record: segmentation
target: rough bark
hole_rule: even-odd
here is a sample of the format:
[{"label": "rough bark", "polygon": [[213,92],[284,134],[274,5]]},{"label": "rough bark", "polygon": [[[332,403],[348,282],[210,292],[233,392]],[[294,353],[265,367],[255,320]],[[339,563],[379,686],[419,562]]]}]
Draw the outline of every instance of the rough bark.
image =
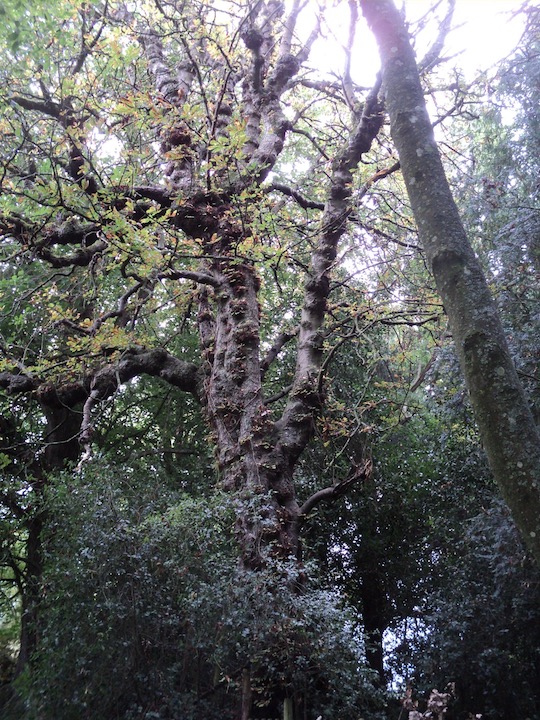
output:
[{"label": "rough bark", "polygon": [[[280,335],[268,353],[261,358],[261,325],[256,252],[252,261],[239,248],[260,242],[250,220],[251,206],[242,195],[262,196],[271,189],[261,187],[275,167],[292,125],[285,97],[309,52],[319,28],[301,45],[296,34],[297,17],[304,4],[294,0],[285,16],[284,3],[270,0],[252,4],[231,43],[242,42],[247,51],[228,61],[225,44],[207,53],[208,35],[185,7],[185,26],[193,36],[180,32],[172,54],[168,36],[144,25],[143,12],[130,20],[126,28],[137,35],[153,86],[151,137],[155,137],[155,164],[148,176],[141,175],[140,184],[103,186],[91,183],[80,162],[69,174],[91,198],[93,215],[76,217],[59,203],[59,211],[40,221],[12,214],[0,217],[0,233],[31,262],[44,269],[87,268],[91,277],[104,261],[116,270],[117,294],[113,301],[95,302],[85,318],[67,315],[55,322],[53,331],[77,338],[96,338],[106,325],[137,330],[142,290],[151,294],[158,282],[173,286],[186,281],[197,283],[198,321],[202,366],[181,361],[163,348],[139,347],[137,336],[121,347],[105,346],[68,379],[33,373],[16,361],[0,374],[0,388],[9,393],[29,393],[44,407],[82,405],[80,441],[90,447],[95,406],[115,393],[120,385],[142,374],[157,376],[200,400],[212,433],[220,482],[236,501],[238,539],[243,567],[252,570],[264,567],[268,557],[298,557],[301,515],[324,499],[339,497],[349,486],[351,478],[312,497],[300,509],[293,477],[300,456],[313,435],[315,418],[324,399],[322,391],[324,325],[338,245],[350,220],[354,172],[383,124],[378,83],[363,104],[351,102],[354,88],[348,87],[347,101],[351,109],[349,137],[336,146],[324,204],[307,201],[295,190],[288,194],[302,207],[321,211],[319,229],[310,239],[313,249],[311,262],[305,269],[305,291],[299,330]],[[69,155],[82,160],[86,111],[45,97],[13,99],[19,108],[50,118],[53,125],[70,131],[77,127],[77,146],[68,142]],[[285,343],[297,338],[297,362],[291,387],[282,390],[285,404],[282,416],[269,405],[263,391],[264,374]],[[150,239],[153,267],[141,264],[135,251],[122,250],[119,261],[117,246],[129,245],[157,220],[155,240]],[[190,103],[204,108],[200,123],[183,116]],[[211,162],[217,139],[224,140],[219,164]],[[227,137],[237,134],[240,149],[227,149]],[[245,691],[244,716],[250,713],[251,693]],[[235,116],[245,122],[245,137],[238,134]],[[276,692],[272,708],[278,710],[285,697]]]},{"label": "rough bark", "polygon": [[491,296],[480,264],[471,247],[447,181],[426,107],[417,65],[405,25],[392,0],[359,0],[364,14],[377,40],[383,67],[383,81],[392,134],[399,155],[402,171],[421,240],[447,313],[461,367],[467,384],[475,416],[492,471],[525,541],[538,562],[540,562],[540,437],[511,358],[497,309]]}]

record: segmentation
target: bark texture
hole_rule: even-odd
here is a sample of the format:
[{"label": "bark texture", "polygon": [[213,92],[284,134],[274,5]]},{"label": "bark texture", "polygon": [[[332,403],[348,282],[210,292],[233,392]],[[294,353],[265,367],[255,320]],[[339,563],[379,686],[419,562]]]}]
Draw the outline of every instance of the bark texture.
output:
[{"label": "bark texture", "polygon": [[[220,484],[234,499],[241,566],[249,571],[272,567],[275,558],[300,559],[300,531],[304,517],[319,501],[336,499],[371,470],[368,464],[299,504],[294,480],[300,458],[314,434],[316,418],[324,400],[325,326],[339,244],[351,219],[356,169],[382,127],[380,82],[361,100],[347,70],[341,101],[321,90],[318,100],[342,103],[347,117],[327,152],[318,147],[317,134],[304,129],[303,109],[292,118],[289,94],[303,78],[310,50],[320,31],[320,19],[314,18],[312,33],[304,39],[297,26],[304,3],[266,0],[236,5],[243,19],[231,14],[223,27],[212,3],[156,4],[156,12],[114,11],[102,18],[122,27],[141,53],[141,78],[136,82],[137,62],[126,81],[135,85],[125,99],[138,98],[133,114],[122,102],[118,119],[102,118],[118,131],[127,158],[132,151],[134,183],[99,172],[100,157],[93,157],[93,123],[103,112],[78,98],[55,98],[44,84],[11,97],[11,106],[46,121],[52,132],[65,139],[62,158],[51,160],[58,171],[58,196],[49,217],[15,210],[0,215],[0,237],[14,250],[10,262],[20,258],[34,269],[44,287],[57,279],[71,290],[45,309],[51,346],[57,343],[71,362],[69,373],[36,361],[30,366],[10,348],[0,376],[0,390],[9,395],[29,395],[50,420],[47,467],[51,473],[62,467],[65,460],[90,462],[99,405],[116,394],[121,385],[143,375],[155,377],[194,397],[202,407],[210,432]],[[295,331],[279,330],[265,349],[268,318],[262,312],[261,280],[273,273],[272,255],[285,240],[266,230],[272,214],[261,201],[277,190],[303,208],[321,211],[311,217],[301,264],[304,291],[294,315]],[[271,184],[289,135],[295,130],[311,141],[324,165],[324,186],[313,200],[282,183]],[[264,377],[285,344],[296,342],[296,358],[276,404],[275,386]],[[182,356],[175,355],[193,304],[201,352],[194,352],[188,337]],[[170,330],[159,318],[160,309],[178,301],[178,313],[186,302],[181,326]],[[34,569],[37,609],[41,560],[39,542],[44,515],[34,525]],[[253,716],[256,690],[248,672],[244,678],[242,715]],[[67,435],[58,436],[62,410],[79,422]],[[282,691],[273,694],[269,714],[291,704]],[[115,104],[127,91],[123,82],[105,89]],[[64,202],[63,188],[76,192],[75,212]],[[358,8],[351,2],[350,45],[354,36]],[[71,287],[71,275],[92,290],[86,293]],[[26,187],[24,191],[40,200],[41,185]],[[21,660],[21,668],[37,641],[31,638]],[[292,213],[303,243],[305,227]]]},{"label": "bark texture", "polygon": [[425,103],[418,68],[405,25],[392,0],[360,0],[361,7],[378,43],[383,69],[383,82],[393,138],[399,155],[402,171],[421,240],[447,313],[461,367],[468,387],[473,408],[492,471],[517,525],[536,560],[540,563],[540,437],[509,352],[500,319],[480,264],[471,247],[447,181]]}]

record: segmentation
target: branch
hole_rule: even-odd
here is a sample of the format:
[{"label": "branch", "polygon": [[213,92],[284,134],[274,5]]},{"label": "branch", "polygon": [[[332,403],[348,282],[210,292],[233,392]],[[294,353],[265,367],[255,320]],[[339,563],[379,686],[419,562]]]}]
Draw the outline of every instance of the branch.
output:
[{"label": "branch", "polygon": [[313,209],[324,210],[324,203],[310,200],[306,198],[297,191],[290,187],[280,183],[272,183],[269,185],[264,187],[264,190],[268,192],[276,191],[294,199],[303,209]]},{"label": "branch", "polygon": [[162,187],[150,186],[136,186],[131,189],[127,186],[121,186],[117,188],[112,188],[115,192],[119,190],[124,197],[136,200],[142,198],[148,199],[159,204],[160,205],[165,208],[171,207],[174,196],[171,192]]},{"label": "branch", "polygon": [[320,155],[326,160],[331,160],[328,154],[319,142],[317,142],[309,132],[298,127],[296,127],[294,121],[292,124],[291,131],[293,134],[297,134],[307,138]]},{"label": "branch", "polygon": [[264,399],[264,406],[268,406],[280,400],[288,395],[292,389],[292,384],[285,387],[274,395]]},{"label": "branch", "polygon": [[95,256],[107,249],[108,245],[104,240],[101,240],[83,249],[78,250],[72,253],[64,255],[57,255],[51,252],[47,248],[36,249],[36,253],[41,259],[46,261],[54,268],[60,268],[77,266],[84,267],[89,266]]},{"label": "branch", "polygon": [[0,373],[0,388],[6,391],[7,394],[11,395],[27,393],[33,392],[38,388],[40,383],[39,379],[35,378],[31,376],[18,373],[12,373],[5,371]]},{"label": "branch", "polygon": [[[343,83],[327,80],[313,80],[302,78],[294,82],[307,88],[316,90],[330,98],[336,100],[343,100]],[[369,87],[358,85],[355,83],[351,83],[355,93],[369,91]]]},{"label": "branch", "polygon": [[364,184],[360,190],[355,195],[355,199],[358,201],[364,197],[374,184],[381,180],[398,171],[401,167],[399,161],[398,161],[389,167],[378,171],[371,176]]},{"label": "branch", "polygon": [[346,101],[351,111],[355,112],[355,99],[354,88],[351,76],[351,64],[352,52],[358,19],[358,9],[356,0],[349,0],[350,19],[348,39],[347,44],[344,49],[346,58],[343,79],[343,90]]},{"label": "branch", "polygon": [[91,418],[92,410],[97,404],[110,397],[115,393],[119,386],[140,375],[144,374],[160,378],[169,384],[190,393],[198,400],[198,366],[181,360],[175,357],[162,348],[150,349],[127,349],[118,362],[104,367],[97,371],[90,384],[90,391],[83,409],[83,418],[80,437],[82,443],[89,444],[93,433]]},{"label": "branch", "polygon": [[[39,112],[55,119],[65,131],[76,129],[80,136],[85,120],[89,118],[88,111],[86,117],[82,116],[77,117],[69,99],[62,103],[55,102],[48,97],[44,99],[33,96],[29,97],[19,96],[11,96],[10,101],[25,109]],[[69,162],[64,167],[71,177],[87,194],[92,195],[98,191],[99,185],[95,177],[85,171],[85,159],[81,149],[74,140],[74,133],[68,133],[66,138],[69,145]]]},{"label": "branch", "polygon": [[82,326],[71,320],[67,319],[58,320],[58,324],[63,325],[68,328],[85,336],[92,337],[96,334],[106,321],[110,319],[117,318],[121,320],[125,320],[127,302],[135,293],[139,292],[144,285],[144,281],[140,280],[120,296],[116,309],[106,312],[94,320],[90,326]]},{"label": "branch", "polygon": [[[77,221],[69,220],[57,227],[47,229],[37,224],[32,224],[17,215],[0,217],[0,235],[14,238],[21,243],[23,247],[34,252],[36,256],[45,261],[55,268],[89,265],[95,255],[104,251],[108,246],[107,242],[99,237],[99,226],[95,224],[80,225]],[[51,252],[50,246],[55,245],[66,246],[72,244],[81,245],[81,248],[69,254],[61,255]],[[41,235],[40,241],[34,239]]]},{"label": "branch", "polygon": [[455,0],[448,0],[448,8],[445,16],[439,26],[439,31],[435,40],[419,64],[419,72],[423,73],[432,69],[441,62],[440,55],[443,49],[446,38],[451,29],[451,25],[455,6]]},{"label": "branch", "polygon": [[[288,16],[284,22],[284,30],[278,56],[272,69],[268,70],[269,62],[275,46],[274,25],[282,20],[279,16],[279,4],[269,3],[266,8],[267,14],[258,28],[254,27],[241,35],[253,55],[253,76],[251,82],[246,84],[244,91],[244,104],[248,116],[247,130],[249,139],[245,146],[246,156],[245,161],[246,177],[241,179],[241,183],[263,182],[274,166],[282,150],[286,134],[292,125],[286,116],[281,101],[282,96],[308,56],[312,45],[319,32],[320,19],[317,17],[316,26],[304,45],[296,55],[292,54],[292,39],[301,5],[299,1],[295,0]],[[265,72],[268,72],[265,83]]]},{"label": "branch", "polygon": [[290,13],[285,21],[280,47],[280,54],[282,57],[291,53],[292,49],[292,43],[295,31],[295,29],[301,7],[300,6],[300,0],[294,0]]},{"label": "branch", "polygon": [[169,279],[173,280],[180,279],[184,279],[191,280],[199,284],[208,285],[218,289],[222,284],[222,280],[212,275],[203,272],[184,270],[170,270],[170,271],[158,274],[158,279]]},{"label": "branch", "polygon": [[423,248],[417,244],[411,243],[404,241],[399,240],[395,238],[389,234],[371,225],[366,224],[362,223],[361,227],[368,232],[378,236],[393,243],[405,248],[414,250],[423,253]]},{"label": "branch", "polygon": [[170,187],[176,190],[181,188],[190,190],[194,175],[194,159],[196,154],[191,147],[194,139],[190,130],[182,118],[182,107],[190,91],[194,76],[189,63],[181,63],[176,73],[170,66],[165,55],[162,39],[155,31],[151,30],[140,34],[139,40],[145,52],[150,73],[154,80],[156,90],[168,106],[163,115],[172,112],[172,120],[164,121],[162,131],[163,140],[161,149],[165,156],[172,149],[182,145],[183,150],[176,159],[169,159],[165,171]]},{"label": "branch", "polygon": [[263,378],[271,364],[277,357],[280,352],[287,342],[298,335],[299,328],[295,328],[294,330],[288,331],[284,331],[280,333],[260,364],[261,370],[261,375]]},{"label": "branch", "polygon": [[295,462],[311,437],[314,417],[321,404],[318,382],[323,355],[323,324],[325,319],[330,288],[330,273],[336,259],[338,244],[346,229],[346,224],[351,212],[352,173],[360,161],[362,154],[368,152],[383,123],[382,104],[379,98],[380,78],[367,96],[360,118],[356,119],[348,141],[334,162],[331,180],[321,224],[317,245],[313,251],[306,284],[300,324],[296,366],[292,390],[282,416],[276,425],[281,434],[281,445],[287,449],[291,463]]},{"label": "branch", "polygon": [[[90,33],[86,26],[86,15],[88,11],[88,7],[83,6],[81,12],[82,19],[81,34],[81,46],[78,57],[75,61],[71,73],[74,75],[80,72],[84,65],[85,61],[97,44],[105,28],[105,23],[104,19],[90,43],[87,43],[87,35]],[[105,18],[107,14],[108,3],[106,0],[102,17]]]},{"label": "branch", "polygon": [[51,407],[72,407],[84,401],[88,413],[96,403],[109,397],[117,390],[120,385],[140,375],[144,374],[159,378],[171,385],[191,394],[198,400],[199,396],[198,383],[198,366],[179,359],[172,355],[162,348],[157,348],[148,350],[143,348],[132,348],[125,351],[120,360],[103,367],[79,381],[54,384],[44,379],[22,374],[4,372],[0,372],[0,388],[11,394],[36,393],[36,397],[43,405]]},{"label": "branch", "polygon": [[[91,224],[81,225],[75,220],[68,220],[57,227],[49,230],[44,233],[43,239],[32,244],[33,248],[40,249],[52,245],[62,245],[79,244],[88,249],[90,243],[94,244],[98,241],[100,226],[96,224]],[[35,225],[31,228],[27,225],[27,231],[31,231],[33,235],[43,232],[41,227]]]},{"label": "branch", "polygon": [[320,502],[328,500],[334,500],[346,494],[355,483],[368,480],[372,476],[373,466],[371,459],[366,459],[360,464],[355,466],[352,473],[345,479],[332,486],[322,489],[316,492],[307,499],[300,508],[299,517],[300,520],[304,519]]},{"label": "branch", "polygon": [[44,99],[33,96],[29,97],[17,96],[12,96],[8,99],[23,109],[40,112],[61,122],[61,124],[65,126],[66,119],[70,111],[61,104],[48,99]]},{"label": "branch", "polygon": [[435,348],[428,361],[423,365],[419,364],[416,376],[413,381],[408,390],[409,394],[415,392],[422,384],[426,376],[432,367],[436,359],[438,351],[438,348]]},{"label": "branch", "polygon": [[29,223],[17,214],[11,214],[9,215],[0,215],[0,235],[7,238],[11,237],[17,239],[25,233],[33,233],[34,229]]}]

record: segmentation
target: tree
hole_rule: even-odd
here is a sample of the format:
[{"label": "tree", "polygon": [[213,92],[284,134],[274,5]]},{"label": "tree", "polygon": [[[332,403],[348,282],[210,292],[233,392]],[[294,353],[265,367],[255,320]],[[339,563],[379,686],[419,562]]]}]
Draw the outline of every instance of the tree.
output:
[{"label": "tree", "polygon": [[446,179],[427,111],[417,66],[404,23],[391,0],[367,0],[361,4],[378,42],[382,60],[385,91],[393,138],[400,157],[402,171],[422,242],[448,316],[462,370],[466,379],[476,417],[494,475],[521,531],[536,559],[540,562],[540,437],[508,349],[496,306],[491,297],[481,266],[470,245]]},{"label": "tree", "polygon": [[[294,6],[286,24],[278,20],[279,2],[246,9],[246,17],[226,16],[203,5],[191,9],[171,6],[130,16],[118,10],[85,5],[68,12],[61,6],[67,39],[53,54],[60,77],[47,77],[41,65],[45,58],[28,55],[29,71],[14,81],[5,100],[7,113],[5,137],[18,147],[16,158],[8,141],[5,151],[6,189],[2,227],[11,263],[7,274],[30,261],[41,270],[38,282],[56,289],[44,303],[49,347],[40,347],[26,365],[9,350],[2,382],[7,392],[44,395],[44,387],[54,387],[54,400],[71,409],[84,404],[80,418],[82,443],[90,445],[93,410],[121,384],[142,373],[158,376],[201,400],[216,442],[216,461],[224,486],[261,497],[275,491],[274,500],[261,499],[283,551],[296,553],[299,510],[291,483],[291,471],[311,434],[313,414],[320,405],[318,378],[322,360],[320,335],[329,289],[328,275],[349,214],[351,174],[382,125],[376,88],[351,120],[351,133],[336,150],[326,203],[308,270],[299,326],[297,362],[287,404],[277,418],[271,418],[262,396],[261,323],[255,262],[259,254],[275,261],[275,248],[265,250],[262,223],[254,210],[271,188],[259,190],[275,165],[291,123],[284,114],[283,97],[295,80],[317,33],[300,45],[293,35],[300,7]],[[160,287],[171,281],[192,298],[195,282],[199,331],[205,357],[202,366],[173,357],[158,341],[150,348],[149,332],[161,332],[146,317],[172,298]],[[127,84],[118,71],[118,33],[123,33],[125,62],[133,62],[139,46],[154,86]],[[258,565],[260,528],[246,526],[242,533],[246,566]],[[114,173],[99,146],[99,134],[105,131],[116,140],[120,160]],[[51,367],[50,350],[59,344],[71,378]],[[186,56],[178,79],[169,68],[167,53]],[[190,92],[201,102],[201,116],[185,117]],[[161,142],[148,161],[139,149],[146,138]],[[155,184],[117,183],[116,176],[127,179],[142,161],[138,179]],[[217,38],[207,38],[198,25],[201,13]],[[146,118],[131,118],[138,103],[148,112]],[[226,29],[234,41],[231,47],[219,35]],[[201,84],[203,70],[217,86]],[[82,278],[90,276],[91,290],[83,286]],[[220,101],[211,107],[208,97],[212,94]],[[39,163],[35,174],[24,166]],[[198,41],[198,57],[189,56]],[[33,87],[37,72],[39,89]]]},{"label": "tree", "polygon": [[[146,3],[129,12],[122,3],[59,3],[23,14],[3,38],[4,52],[13,63],[3,68],[2,185],[0,227],[3,239],[2,267],[6,305],[3,321],[3,365],[0,383],[8,398],[29,397],[36,429],[47,419],[36,469],[25,463],[20,470],[32,501],[19,510],[33,520],[34,534],[27,537],[24,616],[34,633],[20,664],[38,647],[37,599],[29,588],[40,587],[41,563],[31,563],[31,547],[38,560],[44,521],[41,489],[66,462],[83,468],[99,445],[98,412],[127,382],[144,375],[158,378],[197,401],[206,421],[220,485],[234,497],[241,564],[246,573],[263,570],[279,560],[297,563],[294,587],[302,588],[299,535],[303,514],[324,497],[338,497],[342,478],[311,501],[299,502],[293,478],[300,457],[310,440],[323,401],[325,343],[339,342],[340,324],[330,333],[324,328],[339,240],[346,234],[354,186],[358,202],[385,173],[354,173],[383,125],[378,83],[366,94],[346,75],[344,84],[310,78],[306,63],[323,19],[315,17],[313,33],[304,37],[297,27],[302,4],[294,2],[284,17],[282,2],[215,6],[211,3]],[[312,175],[299,190],[289,181],[287,139],[301,137]],[[275,372],[273,362],[287,343],[297,345],[290,372]],[[324,109],[339,111],[341,119],[328,139]],[[369,475],[369,462],[357,468],[355,479]],[[352,6],[350,43],[358,16]],[[281,689],[271,701],[277,706],[284,698]],[[6,456],[11,463],[13,443],[6,443]],[[286,582],[278,572],[274,592]],[[247,714],[251,689],[244,686]]]}]

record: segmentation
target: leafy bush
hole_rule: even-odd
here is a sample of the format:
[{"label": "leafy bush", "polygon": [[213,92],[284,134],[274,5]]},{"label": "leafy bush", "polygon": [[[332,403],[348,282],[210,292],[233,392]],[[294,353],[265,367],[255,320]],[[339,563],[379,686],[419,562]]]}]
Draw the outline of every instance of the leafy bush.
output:
[{"label": "leafy bush", "polygon": [[287,694],[313,718],[325,711],[346,720],[356,720],[360,706],[366,718],[376,718],[381,702],[363,665],[363,645],[353,618],[340,608],[336,595],[310,586],[286,560],[259,572],[247,572],[238,565],[231,499],[216,491],[206,499],[179,494],[157,499],[153,481],[103,463],[86,467],[81,475],[65,475],[58,479],[49,498],[50,531],[48,536],[40,649],[29,672],[18,683],[28,706],[28,718],[43,720],[123,720],[188,718],[233,718],[238,710],[243,669],[249,668],[255,701],[263,706],[276,691]]}]

